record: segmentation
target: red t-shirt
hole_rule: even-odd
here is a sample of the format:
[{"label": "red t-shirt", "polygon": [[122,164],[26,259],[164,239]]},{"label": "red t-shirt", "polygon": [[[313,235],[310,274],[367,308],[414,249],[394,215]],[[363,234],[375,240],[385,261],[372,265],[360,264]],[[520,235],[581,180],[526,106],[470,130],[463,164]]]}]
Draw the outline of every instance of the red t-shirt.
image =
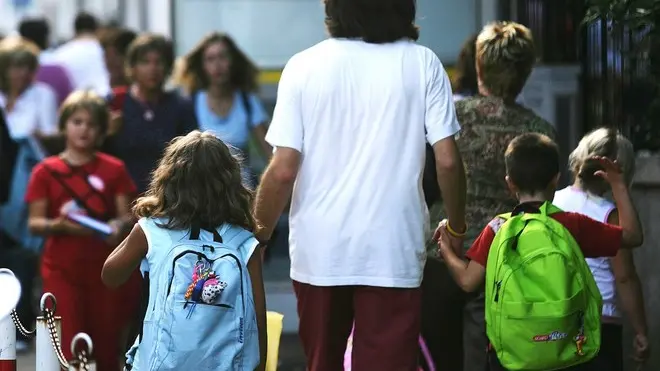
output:
[{"label": "red t-shirt", "polygon": [[[128,174],[122,161],[106,154],[97,153],[93,160],[82,166],[70,166],[58,156],[47,157],[33,169],[26,193],[26,202],[30,203],[41,200],[47,200],[48,204],[47,213],[47,218],[57,218],[63,205],[73,200],[72,192],[81,200],[91,212],[90,215],[104,220],[116,217],[116,196],[121,195],[127,195],[131,196],[137,191],[134,183]],[[52,265],[67,267],[92,261],[104,261],[112,250],[102,239],[96,236],[81,236],[53,235],[46,239],[43,256],[43,261]]]},{"label": "red t-shirt", "polygon": [[[603,257],[612,257],[616,255],[622,244],[622,229],[618,226],[602,223],[581,214],[570,212],[559,212],[551,215],[551,217],[563,225],[572,235],[581,249],[584,256],[588,258]],[[489,250],[496,232],[503,223],[502,219],[496,217],[485,227],[467,252],[466,255],[469,259],[485,267],[486,267]]]}]

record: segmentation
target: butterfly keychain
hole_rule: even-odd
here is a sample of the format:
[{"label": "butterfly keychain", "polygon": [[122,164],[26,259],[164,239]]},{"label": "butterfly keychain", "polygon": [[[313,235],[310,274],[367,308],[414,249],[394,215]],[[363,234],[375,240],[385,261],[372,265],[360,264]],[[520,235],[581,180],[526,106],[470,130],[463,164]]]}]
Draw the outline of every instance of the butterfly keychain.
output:
[{"label": "butterfly keychain", "polygon": [[207,262],[200,259],[196,264],[193,270],[192,281],[185,294],[186,303],[184,309],[188,304],[192,304],[186,318],[190,318],[197,303],[200,302],[207,304],[213,304],[214,301],[227,286],[225,282],[219,281],[215,273]]}]

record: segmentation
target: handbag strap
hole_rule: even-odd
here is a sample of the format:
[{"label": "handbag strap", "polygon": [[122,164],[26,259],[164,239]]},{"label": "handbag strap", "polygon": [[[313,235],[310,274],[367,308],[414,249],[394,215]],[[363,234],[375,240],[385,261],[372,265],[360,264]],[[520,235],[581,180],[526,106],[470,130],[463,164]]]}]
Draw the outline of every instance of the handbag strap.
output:
[{"label": "handbag strap", "polygon": [[[90,174],[85,171],[81,168],[75,169],[67,162],[63,161],[70,170],[69,174],[63,174],[58,172],[47,165],[43,164],[44,167],[50,174],[63,188],[76,203],[80,207],[84,209],[90,217],[100,220],[105,221],[110,219],[110,206],[108,201],[100,191],[99,191],[90,183],[89,178]],[[81,196],[70,187],[62,178],[63,175],[72,176],[81,176],[88,187],[88,191],[85,196]],[[97,213],[85,202],[94,195],[95,195],[101,199],[106,209],[104,213],[100,214]]]}]

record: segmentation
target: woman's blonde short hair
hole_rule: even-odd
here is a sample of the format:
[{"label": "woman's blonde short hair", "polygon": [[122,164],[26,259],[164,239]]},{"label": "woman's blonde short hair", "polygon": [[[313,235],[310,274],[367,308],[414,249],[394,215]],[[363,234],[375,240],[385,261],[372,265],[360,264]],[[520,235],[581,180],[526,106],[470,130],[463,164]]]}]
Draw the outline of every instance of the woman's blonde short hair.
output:
[{"label": "woman's blonde short hair", "polygon": [[493,96],[510,99],[515,99],[521,92],[533,68],[536,58],[536,51],[531,31],[523,25],[513,22],[495,22],[485,26],[477,38],[476,45],[476,62],[480,84]]},{"label": "woman's blonde short hair", "polygon": [[632,143],[624,136],[615,129],[611,128],[599,128],[589,133],[582,138],[576,148],[569,156],[569,167],[576,179],[579,179],[584,189],[596,193],[607,189],[607,184],[599,177],[592,174],[599,169],[599,165],[590,160],[594,156],[608,157],[612,160],[616,160],[622,171],[627,184],[631,184],[634,178],[635,164],[635,156]]},{"label": "woman's blonde short hair", "polygon": [[36,71],[38,64],[38,58],[40,51],[38,47],[33,43],[19,36],[11,36],[0,41],[0,90],[7,92],[10,88],[7,79],[7,74],[10,66],[27,66],[32,72]]}]

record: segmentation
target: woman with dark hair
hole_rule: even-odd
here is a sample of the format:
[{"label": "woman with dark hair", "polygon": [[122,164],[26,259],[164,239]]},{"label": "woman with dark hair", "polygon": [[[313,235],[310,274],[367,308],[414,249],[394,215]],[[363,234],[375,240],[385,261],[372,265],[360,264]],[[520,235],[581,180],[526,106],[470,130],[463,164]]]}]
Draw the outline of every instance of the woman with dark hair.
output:
[{"label": "woman with dark hair", "polygon": [[326,25],[331,37],[291,57],[279,81],[277,102],[266,139],[276,148],[257,190],[255,216],[263,227],[256,235],[262,241],[269,241],[273,229],[291,194],[290,235],[291,276],[298,302],[299,332],[307,360],[307,369],[315,371],[342,371],[347,342],[354,324],[351,363],[352,370],[416,371],[418,367],[421,303],[420,286],[425,259],[424,236],[427,214],[420,178],[423,171],[426,141],[433,146],[438,181],[451,226],[458,234],[466,230],[464,215],[465,174],[454,136],[460,129],[455,113],[449,79],[438,57],[429,49],[416,43],[419,33],[415,24],[416,0],[325,0]]},{"label": "woman with dark hair", "polygon": [[[250,137],[254,138],[263,157],[269,158],[273,150],[265,139],[268,117],[264,108],[256,93],[258,89],[258,69],[238,47],[230,36],[215,32],[203,38],[182,60],[174,82],[193,98],[195,112],[201,129],[211,131],[219,138],[241,152],[242,156],[247,156]],[[250,174],[246,174],[249,185],[254,185],[254,180]]]},{"label": "woman with dark hair", "polygon": [[476,42],[478,34],[476,33],[468,38],[464,43],[460,51],[456,65],[455,72],[452,78],[452,88],[454,95],[454,100],[456,101],[472,95],[478,94],[478,86],[476,66]]}]

